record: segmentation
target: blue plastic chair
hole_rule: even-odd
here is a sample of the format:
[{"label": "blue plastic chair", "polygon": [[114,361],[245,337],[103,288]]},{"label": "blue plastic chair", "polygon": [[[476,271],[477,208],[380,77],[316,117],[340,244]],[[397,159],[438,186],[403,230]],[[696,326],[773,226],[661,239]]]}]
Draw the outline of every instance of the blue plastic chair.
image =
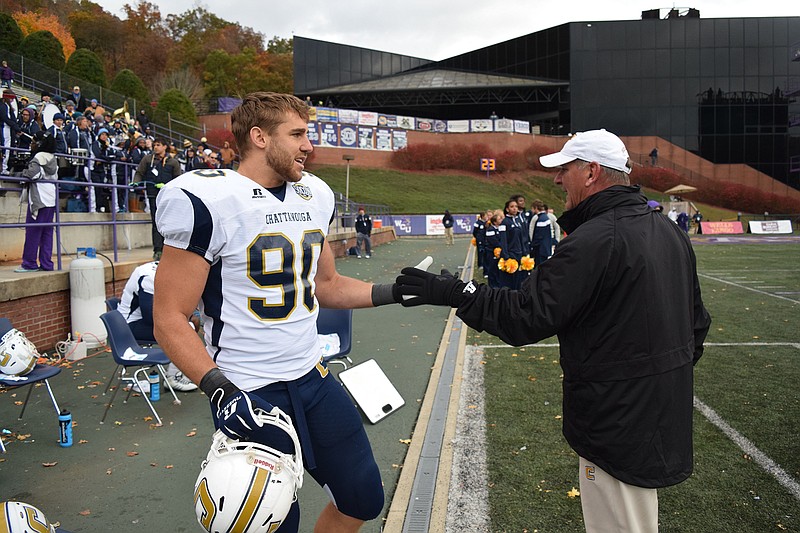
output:
[{"label": "blue plastic chair", "polygon": [[353,309],[330,309],[320,307],[317,319],[317,326],[318,334],[324,335],[329,334],[337,334],[339,338],[340,348],[338,352],[334,354],[328,354],[323,358],[326,364],[334,363],[343,365],[346,370],[348,363],[352,364],[352,360],[348,356],[351,350],[352,344],[352,321]]},{"label": "blue plastic chair", "polygon": [[107,310],[111,311],[112,310],[116,310],[120,302],[120,298],[111,296],[105,300]]},{"label": "blue plastic chair", "polygon": [[[116,309],[103,314],[99,317],[106,327],[108,335],[108,343],[114,359],[118,366],[108,383],[103,394],[107,393],[115,376],[119,370],[118,378],[121,384],[127,382],[131,385],[124,403],[128,402],[134,383],[146,383],[149,371],[154,367],[158,370],[174,399],[174,405],[182,404],[169,382],[163,365],[167,365],[171,362],[164,352],[158,348],[143,348],[134,337],[124,317]],[[157,421],[158,425],[162,425],[162,421],[147,394],[141,394]],[[101,421],[103,424],[120,385],[114,391],[107,405]],[[127,369],[134,369],[131,375],[126,374]]]},{"label": "blue plastic chair", "polygon": [[[37,363],[31,372],[24,376],[8,376],[0,373],[0,388],[11,389],[25,386],[29,386],[28,391],[22,406],[18,419],[22,419],[33,390],[36,383],[43,381],[46,387],[57,416],[60,414],[60,409],[49,382],[49,379],[57,375],[61,372],[61,368]],[[0,331],[8,331],[13,327],[9,319],[5,318],[0,318]],[[0,452],[5,453],[6,450],[0,438]]]}]

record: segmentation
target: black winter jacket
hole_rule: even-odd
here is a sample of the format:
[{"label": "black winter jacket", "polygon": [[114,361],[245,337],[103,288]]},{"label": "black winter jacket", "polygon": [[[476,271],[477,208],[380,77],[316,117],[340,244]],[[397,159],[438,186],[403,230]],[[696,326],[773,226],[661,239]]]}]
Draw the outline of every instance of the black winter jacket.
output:
[{"label": "black winter jacket", "polygon": [[559,244],[554,255],[530,274],[519,290],[491,289],[483,285],[463,298],[456,314],[472,327],[496,335],[513,346],[532,343],[558,334],[563,372],[563,432],[572,449],[622,482],[652,489],[682,482],[692,471],[693,364],[700,358],[711,320],[702,302],[693,250],[688,236],[664,215],[649,209],[638,187],[615,186],[592,195],[557,220],[568,234]]}]

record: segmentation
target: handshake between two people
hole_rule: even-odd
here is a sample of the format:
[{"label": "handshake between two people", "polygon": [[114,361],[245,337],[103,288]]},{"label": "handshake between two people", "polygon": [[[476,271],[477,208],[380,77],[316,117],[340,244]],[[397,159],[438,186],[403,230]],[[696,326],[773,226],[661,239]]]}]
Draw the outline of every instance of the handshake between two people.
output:
[{"label": "handshake between two people", "polygon": [[467,293],[474,292],[475,288],[471,282],[468,284],[462,281],[444,268],[439,275],[427,271],[433,260],[429,255],[417,266],[404,268],[391,286],[393,302],[399,303],[405,307],[411,307],[428,304],[454,307],[458,307]]}]

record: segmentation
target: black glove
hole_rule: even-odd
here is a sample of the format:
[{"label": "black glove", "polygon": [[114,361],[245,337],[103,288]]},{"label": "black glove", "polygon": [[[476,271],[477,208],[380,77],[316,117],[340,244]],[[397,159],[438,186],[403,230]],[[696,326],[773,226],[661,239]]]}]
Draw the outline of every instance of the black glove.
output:
[{"label": "black glove", "polygon": [[200,388],[209,397],[215,428],[221,430],[227,437],[238,440],[256,442],[267,445],[286,453],[293,453],[293,443],[285,432],[273,425],[264,423],[258,416],[260,411],[271,412],[274,406],[257,395],[241,390],[226,378],[217,367],[207,372],[201,381]]},{"label": "black glove", "polygon": [[396,278],[396,284],[399,294],[403,296],[402,305],[408,307],[426,304],[458,307],[462,299],[462,292],[466,284],[454,276],[444,268],[439,275],[412,267],[406,267],[401,271],[401,275]]}]

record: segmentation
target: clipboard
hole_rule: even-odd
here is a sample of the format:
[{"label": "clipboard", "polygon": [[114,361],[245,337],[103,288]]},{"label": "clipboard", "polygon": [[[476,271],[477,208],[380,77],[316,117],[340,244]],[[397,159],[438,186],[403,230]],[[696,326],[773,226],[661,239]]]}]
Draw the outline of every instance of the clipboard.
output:
[{"label": "clipboard", "polygon": [[364,362],[339,372],[338,377],[371,423],[376,423],[404,405],[405,401],[373,358]]}]

